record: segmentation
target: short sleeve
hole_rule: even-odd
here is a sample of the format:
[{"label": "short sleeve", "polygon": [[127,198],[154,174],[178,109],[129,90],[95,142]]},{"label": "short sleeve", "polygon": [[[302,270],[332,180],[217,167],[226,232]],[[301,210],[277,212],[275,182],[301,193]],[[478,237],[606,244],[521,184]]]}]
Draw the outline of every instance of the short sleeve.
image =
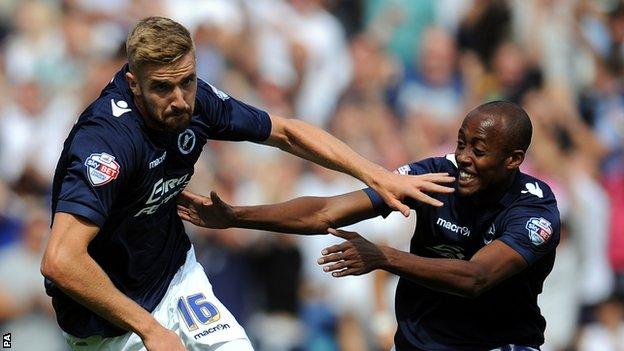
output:
[{"label": "short sleeve", "polygon": [[271,121],[268,113],[231,97],[213,86],[201,80],[198,80],[198,87],[196,107],[196,113],[199,113],[209,128],[208,138],[218,140],[243,141],[261,142],[266,140],[270,136],[271,128]]},{"label": "short sleeve", "polygon": [[115,130],[100,123],[90,122],[80,127],[73,136],[70,143],[66,144],[64,154],[64,162],[59,163],[59,167],[66,166],[61,182],[58,198],[54,212],[63,212],[78,215],[86,218],[101,227],[107,218],[113,204],[118,195],[122,190],[133,160],[133,148],[129,137],[118,137]]},{"label": "short sleeve", "polygon": [[558,211],[556,205],[550,206],[539,204],[533,206],[527,205],[519,206],[511,209],[503,222],[502,234],[499,239],[516,251],[522,256],[529,265],[531,265],[548,253],[554,250],[559,242],[560,234],[560,220]]},{"label": "short sleeve", "polygon": [[[435,172],[435,158],[429,158],[418,162],[402,165],[393,171],[394,173],[407,176],[412,175],[417,175]],[[375,209],[377,214],[386,217],[393,211],[385,202],[377,192],[371,188],[365,188],[364,191],[370,199],[374,209]],[[420,206],[420,202],[410,199],[405,202],[411,209],[416,209]]]}]

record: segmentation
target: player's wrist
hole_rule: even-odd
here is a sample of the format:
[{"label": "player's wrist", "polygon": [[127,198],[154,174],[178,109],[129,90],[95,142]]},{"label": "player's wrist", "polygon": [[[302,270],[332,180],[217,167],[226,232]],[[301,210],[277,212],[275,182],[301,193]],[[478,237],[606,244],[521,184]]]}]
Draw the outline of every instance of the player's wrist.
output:
[{"label": "player's wrist", "polygon": [[242,227],[245,222],[245,216],[247,212],[245,207],[241,206],[231,206],[231,210],[230,210],[228,215],[225,220],[226,228],[238,227]]},{"label": "player's wrist", "polygon": [[387,175],[388,171],[384,168],[374,163],[370,163],[368,167],[362,169],[366,169],[360,174],[355,174],[353,175],[365,183],[365,184],[374,189],[378,189],[381,185],[381,180]]},{"label": "player's wrist", "polygon": [[393,269],[395,260],[395,256],[396,250],[390,247],[386,246],[379,246],[379,248],[381,252],[383,257],[382,258],[379,262],[377,269],[380,269],[391,272]]},{"label": "player's wrist", "polygon": [[144,341],[148,340],[155,337],[161,330],[164,327],[152,317],[137,324],[135,328],[132,328],[135,333]]}]

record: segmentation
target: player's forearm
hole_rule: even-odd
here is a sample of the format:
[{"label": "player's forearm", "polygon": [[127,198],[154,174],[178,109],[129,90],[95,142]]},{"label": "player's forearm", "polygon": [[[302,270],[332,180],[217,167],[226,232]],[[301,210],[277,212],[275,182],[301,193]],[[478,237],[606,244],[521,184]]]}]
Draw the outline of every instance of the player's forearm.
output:
[{"label": "player's forearm", "polygon": [[287,125],[284,129],[285,139],[279,146],[284,150],[298,156],[333,170],[348,174],[373,187],[377,184],[373,184],[379,173],[388,172],[384,168],[366,159],[354,151],[347,145],[330,134],[321,129],[299,120],[293,119],[289,119]]},{"label": "player's forearm", "polygon": [[410,280],[431,289],[464,297],[476,297],[482,293],[487,287],[487,282],[482,271],[475,265],[471,262],[458,259],[434,258],[428,258],[401,251],[388,247],[381,247],[381,249],[387,259],[382,269]]},{"label": "player's forearm", "polygon": [[47,278],[51,280],[65,293],[78,302],[110,322],[125,330],[136,332],[142,339],[151,331],[160,326],[151,314],[117,289],[104,271],[86,252],[82,254],[68,255],[62,259],[56,259],[54,263],[44,264],[42,271]]},{"label": "player's forearm", "polygon": [[332,224],[323,214],[325,206],[325,199],[317,197],[302,197],[282,203],[269,205],[251,206],[241,206],[233,207],[233,219],[231,225],[233,227],[288,233],[303,234],[314,234],[325,233]]}]

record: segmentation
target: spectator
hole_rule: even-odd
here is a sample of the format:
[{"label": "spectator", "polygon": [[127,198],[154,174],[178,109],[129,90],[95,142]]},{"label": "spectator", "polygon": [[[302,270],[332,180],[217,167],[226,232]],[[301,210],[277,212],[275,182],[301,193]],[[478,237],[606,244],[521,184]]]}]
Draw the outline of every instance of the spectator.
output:
[{"label": "spectator", "polygon": [[616,351],[622,348],[624,344],[624,308],[621,301],[615,297],[611,297],[603,302],[597,307],[596,314],[596,322],[587,325],[582,331],[580,335],[579,346],[579,350],[586,351]]},{"label": "spectator", "polygon": [[[337,134],[358,152],[390,169],[408,161],[437,155],[456,139],[457,117],[465,114],[465,106],[474,106],[498,97],[521,103],[534,119],[535,131],[525,168],[551,183],[565,217],[569,235],[559,248],[553,272],[547,281],[541,303],[548,322],[544,350],[563,349],[586,328],[576,322],[581,304],[587,305],[582,320],[591,320],[593,308],[613,292],[624,293],[624,50],[624,0],[523,0],[391,0],[341,1],[315,0],[215,0],[199,2],[190,0],[26,0],[0,0],[0,249],[11,257],[26,253],[21,235],[35,218],[22,204],[45,201],[61,143],[74,122],[74,117],[99,95],[101,89],[121,66],[126,53],[119,49],[128,29],[140,18],[155,14],[176,18],[193,29],[199,77],[248,102],[286,116],[301,115]],[[336,350],[347,347],[374,350],[390,347],[383,330],[394,330],[391,307],[395,281],[383,276],[326,282],[314,262],[325,237],[290,243],[255,233],[231,231],[203,231],[192,228],[194,243],[217,291],[247,327],[261,315],[292,327],[288,338],[275,327],[271,336],[303,344],[308,350]],[[250,204],[281,200],[301,194],[333,195],[357,186],[288,158],[278,158],[264,147],[209,145],[197,167],[191,189],[202,194],[214,188],[230,202]],[[300,256],[300,296],[291,287],[288,298],[276,299],[267,283],[275,278],[273,270],[256,275],[256,258],[273,265],[280,258],[294,263],[297,250]],[[396,225],[370,222],[360,231],[374,233],[375,241],[400,247],[406,243],[399,231],[378,229]],[[272,299],[290,303],[278,306],[268,302]],[[358,304],[369,304],[372,308],[363,312]],[[35,349],[39,347],[19,344],[18,348]],[[6,319],[2,330],[15,320]],[[327,288],[322,295],[314,287]],[[27,290],[25,296],[42,292]],[[288,275],[296,282],[294,270]]]},{"label": "spectator", "polygon": [[35,205],[31,205],[19,241],[11,245],[0,248],[0,279],[3,283],[0,287],[0,330],[13,333],[12,347],[19,350],[47,350],[54,351],[67,350],[68,348],[55,322],[54,315],[50,299],[40,287],[42,279],[39,271],[44,239],[48,231],[48,213]]},{"label": "spectator", "polygon": [[399,109],[405,117],[406,123],[414,129],[421,130],[424,141],[428,148],[436,148],[449,143],[456,137],[456,130],[464,108],[464,92],[463,85],[457,70],[457,54],[455,41],[451,35],[442,28],[433,27],[428,29],[423,33],[421,50],[418,61],[415,65],[413,71],[408,69],[407,76],[398,93],[398,101]]}]

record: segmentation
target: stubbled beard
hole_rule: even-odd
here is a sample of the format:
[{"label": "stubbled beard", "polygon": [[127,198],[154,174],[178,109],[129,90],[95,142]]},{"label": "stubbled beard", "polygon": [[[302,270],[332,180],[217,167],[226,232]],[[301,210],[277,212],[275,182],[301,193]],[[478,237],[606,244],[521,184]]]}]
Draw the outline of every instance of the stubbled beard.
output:
[{"label": "stubbled beard", "polygon": [[[185,130],[189,126],[191,117],[189,113],[183,113],[183,114],[176,116],[172,118],[172,117],[165,118],[165,120],[163,123],[164,126],[166,131],[181,132]],[[169,121],[175,121],[175,123],[171,125],[166,122]]]},{"label": "stubbled beard", "polygon": [[[168,132],[181,132],[185,130],[189,126],[191,118],[191,113],[184,112],[180,113],[172,119],[170,115],[161,119],[156,118],[157,114],[154,109],[153,105],[146,101],[145,97],[141,97],[143,104],[148,115],[146,118],[149,119],[152,124],[156,129],[161,130]],[[174,123],[168,123],[168,121],[172,122]]]}]

